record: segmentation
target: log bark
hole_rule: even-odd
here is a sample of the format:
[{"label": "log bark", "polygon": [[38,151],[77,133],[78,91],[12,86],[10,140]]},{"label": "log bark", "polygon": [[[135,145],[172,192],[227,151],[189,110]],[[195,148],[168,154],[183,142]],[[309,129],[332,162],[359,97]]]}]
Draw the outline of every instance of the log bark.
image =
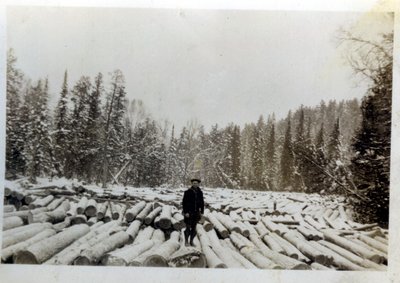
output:
[{"label": "log bark", "polygon": [[330,261],[325,254],[317,250],[313,247],[309,245],[307,241],[299,238],[295,236],[291,233],[286,233],[284,236],[286,240],[290,242],[292,244],[298,249],[307,257],[313,260],[313,261],[324,265]]},{"label": "log bark", "polygon": [[360,266],[359,266],[337,253],[315,241],[310,241],[309,244],[313,246],[315,248],[319,250],[331,258],[331,263],[327,264],[324,265],[327,266],[332,264],[333,265],[340,270],[351,270],[360,271],[364,270],[364,268]]},{"label": "log bark", "polygon": [[93,217],[97,216],[97,204],[96,200],[92,199],[91,198],[88,202],[84,212],[87,217]]},{"label": "log bark", "polygon": [[121,211],[121,207],[118,203],[114,202],[110,202],[111,210],[111,216],[113,220],[117,220],[119,218]]},{"label": "log bark", "polygon": [[97,223],[98,220],[97,217],[94,216],[90,218],[89,219],[87,222],[88,225],[91,226],[92,226],[96,223]]},{"label": "log bark", "polygon": [[210,247],[221,260],[228,268],[243,268],[243,267],[240,262],[239,262],[234,258],[231,256],[230,252],[225,249],[221,244],[215,231],[216,230],[212,230],[208,232],[207,233],[201,225],[198,225],[198,226],[197,230],[201,232],[198,233],[206,233],[209,239]]},{"label": "log bark", "polygon": [[105,240],[98,243],[92,247],[83,251],[81,255],[74,260],[74,265],[93,265],[98,263],[106,253],[107,253],[126,244],[129,240],[129,235],[125,231],[121,231],[112,235]]},{"label": "log bark", "polygon": [[136,217],[135,219],[140,221],[143,222],[146,216],[151,212],[152,208],[153,205],[151,203],[147,203],[145,206]]},{"label": "log bark", "polygon": [[26,204],[28,204],[28,205],[37,199],[37,196],[35,195],[26,195],[24,199]]},{"label": "log bark", "polygon": [[76,203],[70,203],[70,208],[67,212],[67,216],[76,216],[77,214],[77,210],[78,204]]},{"label": "log bark", "polygon": [[49,195],[43,198],[39,198],[35,199],[36,200],[29,204],[29,208],[32,209],[40,207],[44,207],[48,205],[54,198],[54,196],[53,195]]},{"label": "log bark", "polygon": [[286,240],[286,239],[279,236],[278,234],[274,233],[270,233],[270,236],[273,237],[274,240],[277,241],[284,251],[285,254],[290,257],[298,260],[305,261],[309,261],[309,259],[294,245],[290,242]]},{"label": "log bark", "polygon": [[65,211],[61,209],[57,209],[57,210],[50,211],[37,214],[32,214],[28,216],[28,222],[29,224],[36,223],[40,223],[49,222],[54,224],[57,223],[64,221],[66,217],[66,213]]},{"label": "log bark", "polygon": [[70,227],[63,231],[49,238],[44,239],[36,243],[25,249],[21,250],[15,254],[14,259],[14,263],[29,264],[38,264],[42,263],[66,247],[74,241],[78,239],[83,236],[89,232],[89,227],[85,224],[81,224]]},{"label": "log bark", "polygon": [[88,198],[85,196],[83,196],[78,203],[77,208],[77,214],[83,214],[85,210],[88,203]]},{"label": "log bark", "polygon": [[126,219],[128,222],[132,222],[136,217],[146,206],[146,202],[142,201],[141,201],[131,208],[127,210],[125,215]]},{"label": "log bark", "polygon": [[330,242],[324,240],[320,240],[319,243],[325,246],[343,257],[358,265],[367,269],[379,270],[383,271],[387,269],[386,268],[372,261],[363,258],[353,253],[348,250]]},{"label": "log bark", "polygon": [[25,240],[2,249],[1,256],[2,261],[6,261],[18,252],[25,249],[38,242],[42,240],[50,237],[56,234],[56,231],[52,229],[47,229],[43,230],[42,228],[32,236]]},{"label": "log bark", "polygon": [[57,198],[53,199],[53,201],[48,204],[47,207],[49,211],[55,210],[65,199],[65,197],[60,197],[62,198]]},{"label": "log bark", "polygon": [[32,225],[28,225],[24,226],[23,225],[24,229],[16,230],[18,229],[6,230],[9,231],[13,231],[12,233],[7,234],[3,234],[2,245],[3,249],[9,246],[11,246],[26,240],[32,237],[41,231],[45,229],[51,228],[51,224],[34,224]]},{"label": "log bark", "polygon": [[98,237],[106,232],[109,234],[110,232],[115,231],[119,224],[115,221],[112,221],[97,227],[93,229],[91,226],[90,232],[83,236],[78,239],[71,244],[60,252],[56,254],[51,258],[43,264],[56,264],[67,265],[72,263],[80,254],[84,245],[90,246],[89,242],[92,241],[96,244],[99,239]]},{"label": "log bark", "polygon": [[229,238],[228,239],[222,240],[221,239],[222,246],[223,246],[228,250],[229,250],[230,255],[244,267],[244,268],[249,269],[256,269],[257,267],[250,261],[236,250],[231,242]]},{"label": "log bark", "polygon": [[172,254],[179,249],[180,245],[179,244],[179,232],[175,231],[171,233],[171,236],[169,240],[161,244],[158,248],[156,252],[147,256],[143,263],[144,266],[163,267],[167,267],[168,265],[168,261]]},{"label": "log bark", "polygon": [[135,244],[126,246],[121,249],[116,250],[111,252],[104,256],[102,260],[102,264],[108,266],[125,266],[143,253],[152,248],[155,242],[149,239],[139,243]]},{"label": "log bark", "polygon": [[[142,230],[140,230],[138,234],[135,239],[134,238],[133,244],[136,244],[152,238],[153,234],[155,231],[155,229],[150,226],[148,226]],[[138,220],[134,220],[136,221],[140,223],[142,223]]]},{"label": "log bark", "polygon": [[388,248],[387,244],[385,244],[373,238],[361,234],[357,236],[357,240],[358,239],[362,241],[371,247],[376,249],[386,254],[388,253]]},{"label": "log bark", "polygon": [[[205,258],[206,258],[207,266],[211,268],[227,268],[226,264],[222,262],[222,261],[210,247],[210,240],[209,240],[207,235],[204,230],[200,229],[200,233],[198,233],[198,235]],[[200,226],[199,224],[198,227]]]},{"label": "log bark", "polygon": [[161,213],[162,209],[162,207],[158,207],[154,209],[145,217],[144,222],[146,225],[150,225],[154,220],[156,217],[157,216]]},{"label": "log bark", "polygon": [[3,219],[3,231],[9,230],[23,225],[24,223],[22,218],[18,216],[12,216]]},{"label": "log bark", "polygon": [[136,220],[131,223],[126,231],[128,234],[130,238],[130,241],[128,242],[133,242],[138,235],[140,229],[141,223],[141,222]]},{"label": "log bark", "polygon": [[226,238],[229,237],[229,232],[220,222],[212,213],[207,213],[206,215],[209,220],[213,225],[215,229],[222,238]]},{"label": "log bark", "polygon": [[6,213],[12,212],[16,211],[16,209],[14,205],[4,205],[3,208],[3,212]]},{"label": "log bark", "polygon": [[171,206],[167,205],[164,205],[161,212],[160,217],[159,225],[161,229],[170,229],[171,227],[172,210]]},{"label": "log bark", "polygon": [[314,262],[312,263],[311,264],[311,269],[314,270],[322,270],[320,271],[327,270],[332,270],[328,267],[315,262]]},{"label": "log bark", "polygon": [[85,215],[83,214],[78,214],[78,215],[71,217],[71,225],[84,224],[88,223],[87,222],[87,219]]},{"label": "log bark", "polygon": [[221,223],[232,233],[232,232],[236,232],[240,233],[242,232],[239,226],[229,218],[230,217],[220,212],[213,212],[214,215],[219,221]]},{"label": "log bark", "polygon": [[107,208],[107,202],[102,202],[104,203],[98,203],[97,206],[97,216],[98,220],[102,220],[104,218]]},{"label": "log bark", "polygon": [[206,267],[206,259],[204,255],[201,251],[201,250],[194,247],[186,247],[182,245],[181,244],[181,248],[179,250],[172,254],[169,260],[169,266],[178,267],[189,267],[202,268]]},{"label": "log bark", "polygon": [[162,230],[158,229],[156,229],[153,234],[152,233],[151,239],[154,243],[153,247],[140,255],[133,260],[128,263],[129,266],[142,266],[147,257],[153,253],[158,250],[159,246],[164,242],[165,242],[165,236]]},{"label": "log bark", "polygon": [[360,256],[379,264],[383,261],[382,257],[379,255],[345,238],[337,235],[336,234],[329,231],[323,231],[324,236],[327,240],[344,248]]}]

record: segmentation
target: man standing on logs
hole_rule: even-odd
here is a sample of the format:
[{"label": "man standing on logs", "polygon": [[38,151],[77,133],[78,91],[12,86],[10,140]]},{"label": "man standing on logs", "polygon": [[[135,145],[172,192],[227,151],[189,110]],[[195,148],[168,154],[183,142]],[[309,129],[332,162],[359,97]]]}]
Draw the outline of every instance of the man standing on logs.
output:
[{"label": "man standing on logs", "polygon": [[201,216],[204,212],[204,201],[203,194],[199,186],[201,180],[197,179],[192,179],[191,182],[192,186],[187,190],[184,193],[182,204],[183,207],[184,221],[186,225],[186,228],[184,232],[185,238],[185,245],[188,246],[188,241],[190,236],[190,245],[193,246],[193,241],[196,234],[196,226],[201,218]]}]

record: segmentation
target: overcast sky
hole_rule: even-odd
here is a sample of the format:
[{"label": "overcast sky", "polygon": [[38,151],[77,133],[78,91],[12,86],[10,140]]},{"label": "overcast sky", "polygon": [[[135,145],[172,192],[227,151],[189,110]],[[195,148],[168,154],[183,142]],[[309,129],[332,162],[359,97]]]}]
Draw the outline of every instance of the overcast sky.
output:
[{"label": "overcast sky", "polygon": [[337,47],[335,36],[340,27],[357,29],[372,35],[392,27],[391,17],[385,16],[375,16],[344,12],[287,12],[251,11],[172,10],[113,8],[38,8],[14,7],[7,10],[7,46],[13,48],[18,59],[17,65],[32,80],[48,76],[53,105],[58,98],[65,69],[68,69],[70,86],[83,75],[95,76],[99,71],[106,75],[116,69],[122,69],[126,79],[126,88],[129,99],[141,99],[155,118],[166,118],[180,128],[189,120],[195,118],[207,127],[216,123],[223,125],[233,121],[241,125],[247,122],[255,122],[260,114],[267,115],[274,111],[279,119],[287,115],[288,110],[297,108],[302,104],[311,106],[318,104],[320,100],[362,98],[367,86],[352,79],[352,71],[342,60],[343,50]]}]

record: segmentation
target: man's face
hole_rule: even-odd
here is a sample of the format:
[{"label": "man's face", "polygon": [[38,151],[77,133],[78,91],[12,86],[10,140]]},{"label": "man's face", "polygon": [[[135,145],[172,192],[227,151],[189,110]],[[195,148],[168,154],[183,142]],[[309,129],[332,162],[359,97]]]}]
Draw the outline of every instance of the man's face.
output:
[{"label": "man's face", "polygon": [[193,181],[192,184],[193,187],[198,188],[199,186],[199,182],[195,181]]}]

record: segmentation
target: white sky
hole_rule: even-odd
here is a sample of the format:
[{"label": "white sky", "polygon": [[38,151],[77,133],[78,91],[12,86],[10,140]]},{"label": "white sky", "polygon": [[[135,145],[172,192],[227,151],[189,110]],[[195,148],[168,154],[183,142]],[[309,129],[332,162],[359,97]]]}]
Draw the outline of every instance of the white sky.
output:
[{"label": "white sky", "polygon": [[194,118],[207,127],[216,123],[224,125],[231,121],[242,125],[247,122],[256,122],[260,114],[267,115],[275,111],[278,118],[285,117],[288,111],[302,105],[316,105],[323,99],[348,99],[364,96],[366,85],[355,83],[351,69],[341,60],[342,50],[337,48],[336,32],[341,26],[346,28],[356,25],[358,30],[372,34],[392,27],[391,18],[344,12],[283,12],[261,11],[173,10],[114,8],[41,8],[13,7],[7,10],[7,46],[14,48],[18,61],[18,66],[31,79],[49,77],[53,104],[58,98],[65,69],[68,69],[70,87],[83,75],[95,76],[99,71],[105,75],[117,68],[122,70],[125,75],[128,98],[142,99],[155,118],[166,118],[180,128],[189,120]]}]

